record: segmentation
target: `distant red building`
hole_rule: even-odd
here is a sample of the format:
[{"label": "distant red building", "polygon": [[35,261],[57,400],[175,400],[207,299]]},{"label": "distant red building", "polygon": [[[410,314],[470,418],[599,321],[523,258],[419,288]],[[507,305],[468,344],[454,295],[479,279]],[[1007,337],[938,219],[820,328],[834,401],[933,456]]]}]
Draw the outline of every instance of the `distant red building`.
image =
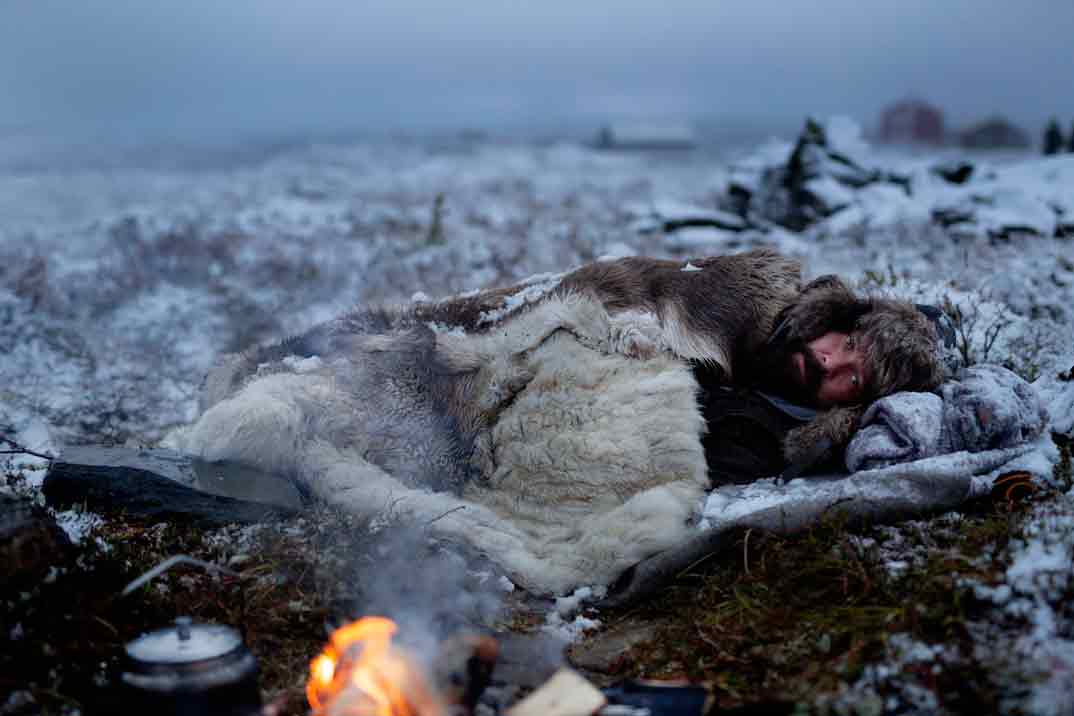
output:
[{"label": "distant red building", "polygon": [[881,142],[898,143],[941,144],[945,139],[944,117],[941,110],[920,100],[905,100],[887,107],[881,114],[878,138]]}]

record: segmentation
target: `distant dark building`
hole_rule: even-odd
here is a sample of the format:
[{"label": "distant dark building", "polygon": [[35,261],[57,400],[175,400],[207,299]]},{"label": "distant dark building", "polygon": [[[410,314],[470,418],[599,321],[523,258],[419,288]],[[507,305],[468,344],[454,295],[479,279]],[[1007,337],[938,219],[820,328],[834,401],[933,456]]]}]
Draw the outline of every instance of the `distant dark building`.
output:
[{"label": "distant dark building", "polygon": [[1001,148],[1018,149],[1030,148],[1031,142],[1029,135],[1023,130],[1001,117],[994,117],[967,128],[959,133],[959,142],[962,147],[974,149],[997,149]]},{"label": "distant dark building", "polygon": [[612,124],[604,127],[599,131],[595,146],[604,149],[643,150],[673,150],[692,149],[697,145],[693,130],[689,126],[682,124]]},{"label": "distant dark building", "polygon": [[879,141],[891,143],[939,144],[945,141],[944,117],[941,110],[923,101],[912,99],[896,103],[884,109],[881,115],[878,136]]}]

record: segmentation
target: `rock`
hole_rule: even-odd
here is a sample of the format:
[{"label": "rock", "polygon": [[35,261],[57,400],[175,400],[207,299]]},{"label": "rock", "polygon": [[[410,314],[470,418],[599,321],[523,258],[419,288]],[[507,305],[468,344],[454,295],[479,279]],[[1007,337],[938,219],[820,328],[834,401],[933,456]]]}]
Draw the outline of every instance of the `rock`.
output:
[{"label": "rock", "polygon": [[856,190],[879,182],[894,184],[909,194],[910,186],[908,178],[863,165],[855,156],[863,143],[842,124],[836,124],[839,142],[833,142],[827,127],[812,119],[808,119],[785,163],[769,165],[761,169],[756,187],[749,187],[741,180],[732,181],[721,204],[730,211],[746,216],[757,216],[791,230],[799,231],[849,206]]},{"label": "rock", "polygon": [[523,633],[508,633],[498,634],[500,650],[493,677],[494,682],[513,684],[528,687],[536,687],[548,679],[563,663],[563,640],[545,632]]},{"label": "rock", "polygon": [[940,177],[950,183],[960,185],[966,183],[970,178],[974,171],[974,166],[968,162],[962,161],[952,161],[954,162],[943,163],[932,168],[932,173]]},{"label": "rock", "polygon": [[208,526],[238,522],[249,523],[289,517],[297,513],[303,503],[298,491],[291,483],[276,476],[233,463],[207,463],[165,450],[147,450],[88,446],[66,449],[58,460],[53,462],[42,486],[48,505],[59,508],[74,505],[83,505],[96,512],[120,512],[140,518],[173,519]]},{"label": "rock", "polygon": [[674,201],[660,200],[648,206],[632,209],[639,218],[633,224],[634,229],[640,233],[651,233],[655,232],[672,233],[681,229],[698,228],[709,228],[734,232],[744,231],[752,227],[742,213],[697,206]]},{"label": "rock", "polygon": [[608,629],[594,633],[575,643],[567,651],[568,661],[577,668],[585,672],[594,672],[602,674],[612,674],[616,672],[622,657],[633,646],[653,639],[657,632],[657,626],[634,618],[629,618]]},{"label": "rock", "polygon": [[21,587],[45,576],[50,567],[63,563],[72,545],[62,530],[47,512],[30,501],[0,494],[0,583],[4,589]]},{"label": "rock", "polygon": [[951,203],[939,204],[932,209],[932,220],[944,228],[967,228],[977,235],[984,235],[994,239],[1004,239],[1016,236],[1034,236],[1049,237],[1057,234],[1058,212],[1031,189],[1025,189],[1005,186],[993,189],[987,193],[964,195]]}]

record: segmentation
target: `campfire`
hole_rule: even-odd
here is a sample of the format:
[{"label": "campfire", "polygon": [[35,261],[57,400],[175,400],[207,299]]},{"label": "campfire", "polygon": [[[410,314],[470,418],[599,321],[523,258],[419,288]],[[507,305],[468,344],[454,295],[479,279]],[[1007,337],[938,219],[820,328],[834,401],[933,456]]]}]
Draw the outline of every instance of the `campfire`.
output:
[{"label": "campfire", "polygon": [[426,673],[406,651],[392,642],[398,626],[392,620],[381,617],[365,617],[337,629],[322,653],[311,662],[307,696],[313,713],[319,716],[444,716],[448,710]]},{"label": "campfire", "polygon": [[[384,617],[365,617],[335,630],[323,652],[311,662],[307,693],[312,716],[459,716],[473,714],[479,698],[489,682],[499,651],[499,643],[491,637],[468,634],[455,635],[441,644],[428,672],[402,647],[392,642],[398,630],[396,623]],[[703,686],[666,682],[626,682],[602,692],[575,671],[562,666],[542,685],[502,713],[506,716],[604,716],[615,714],[646,714],[650,716],[699,716],[712,708],[712,694]]]}]

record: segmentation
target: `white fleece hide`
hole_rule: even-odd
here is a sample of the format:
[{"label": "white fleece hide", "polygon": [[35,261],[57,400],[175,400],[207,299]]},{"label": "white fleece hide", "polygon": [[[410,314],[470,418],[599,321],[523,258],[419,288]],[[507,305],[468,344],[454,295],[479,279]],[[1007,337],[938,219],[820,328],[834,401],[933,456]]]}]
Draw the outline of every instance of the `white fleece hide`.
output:
[{"label": "white fleece hide", "polygon": [[485,479],[469,483],[463,497],[489,508],[527,536],[527,550],[542,562],[541,575],[521,575],[524,585],[558,593],[582,584],[609,584],[623,570],[643,558],[674,545],[687,536],[708,480],[701,439],[705,426],[696,401],[697,386],[690,370],[679,360],[663,356],[644,361],[597,353],[561,331],[532,353],[527,367],[535,376],[500,415],[491,432],[491,462],[480,466]]},{"label": "white fleece hide", "polygon": [[437,334],[437,353],[451,366],[482,359],[477,391],[471,398],[494,412],[491,424],[477,435],[472,464],[477,473],[460,495],[414,488],[413,470],[404,475],[392,469],[412,453],[422,465],[435,464],[421,455],[441,456],[433,436],[427,449],[420,444],[437,423],[422,411],[424,403],[381,382],[371,354],[331,358],[315,370],[289,373],[286,361],[267,374],[254,376],[234,394],[209,408],[195,424],[174,434],[173,447],[208,460],[237,460],[272,472],[294,476],[325,501],[369,517],[388,512],[427,529],[432,535],[466,544],[498,563],[515,582],[536,593],[562,594],[582,585],[609,584],[625,569],[691,535],[707,482],[702,437],[705,427],[696,399],[697,385],[687,364],[665,353],[642,359],[607,353],[617,334],[607,314],[589,299],[567,296],[550,300],[486,333],[467,336]]}]

